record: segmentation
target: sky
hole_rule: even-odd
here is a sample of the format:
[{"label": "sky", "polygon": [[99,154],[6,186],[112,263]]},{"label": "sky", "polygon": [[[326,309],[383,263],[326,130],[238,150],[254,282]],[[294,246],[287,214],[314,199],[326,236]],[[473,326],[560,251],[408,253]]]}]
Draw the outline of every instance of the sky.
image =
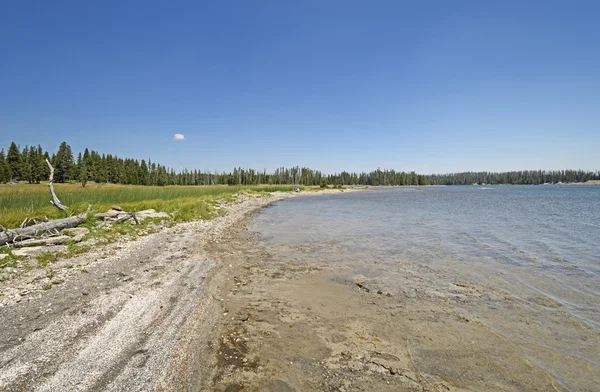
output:
[{"label": "sky", "polygon": [[0,146],[6,150],[12,140],[21,146],[36,144],[54,152],[64,140],[77,152],[87,148],[124,157],[155,160],[174,169],[230,170],[237,166],[268,170],[299,165],[330,173],[384,168],[431,173],[533,169],[600,169],[600,1],[382,1],[285,0],[235,1],[60,1],[7,0],[0,2]]}]

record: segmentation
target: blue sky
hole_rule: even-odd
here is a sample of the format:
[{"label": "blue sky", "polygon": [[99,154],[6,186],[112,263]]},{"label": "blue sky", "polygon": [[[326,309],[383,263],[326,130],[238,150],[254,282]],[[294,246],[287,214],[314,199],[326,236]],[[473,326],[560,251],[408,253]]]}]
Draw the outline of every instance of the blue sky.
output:
[{"label": "blue sky", "polygon": [[[177,169],[188,168],[228,170],[236,166],[270,170],[280,166],[303,165],[329,172],[370,170],[379,167],[428,173],[473,170],[553,169],[566,168],[600,169],[600,3],[592,1],[220,1],[6,1],[0,5],[0,139],[5,150],[13,140],[22,146],[35,143],[54,151],[64,139],[77,151],[87,147],[103,152],[138,158],[150,158]],[[185,140],[174,140],[174,133],[185,135]]]}]

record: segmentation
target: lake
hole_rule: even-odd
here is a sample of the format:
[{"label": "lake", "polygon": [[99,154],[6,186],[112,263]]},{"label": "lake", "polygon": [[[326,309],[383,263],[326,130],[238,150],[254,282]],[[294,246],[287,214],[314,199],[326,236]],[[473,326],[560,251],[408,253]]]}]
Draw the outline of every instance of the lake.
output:
[{"label": "lake", "polygon": [[441,186],[381,188],[358,192],[296,198],[280,202],[258,214],[250,230],[260,233],[260,242],[283,261],[291,259],[289,253],[276,251],[285,245],[296,244],[312,245],[306,251],[294,253],[293,259],[317,259],[335,267],[338,281],[347,281],[357,274],[367,277],[394,295],[406,294],[408,288],[404,282],[408,263],[412,266],[410,273],[429,280],[432,293],[447,291],[448,281],[460,287],[477,287],[479,291],[494,294],[477,301],[457,301],[456,308],[511,343],[523,358],[554,377],[567,390],[586,390],[600,381],[600,186]]}]

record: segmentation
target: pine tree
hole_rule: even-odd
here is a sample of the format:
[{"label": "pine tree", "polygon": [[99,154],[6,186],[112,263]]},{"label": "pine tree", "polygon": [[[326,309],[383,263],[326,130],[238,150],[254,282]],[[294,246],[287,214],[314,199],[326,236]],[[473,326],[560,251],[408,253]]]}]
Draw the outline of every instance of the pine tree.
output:
[{"label": "pine tree", "polygon": [[70,180],[72,172],[74,165],[74,160],[72,151],[70,146],[66,142],[62,142],[54,159],[53,164],[55,168],[55,181],[63,183]]},{"label": "pine tree", "polygon": [[11,180],[20,180],[21,178],[22,168],[23,164],[21,154],[17,145],[13,141],[9,148],[7,155],[7,162],[10,170],[11,176]]},{"label": "pine tree", "polygon": [[47,179],[49,175],[49,170],[45,162],[44,158],[44,154],[41,146],[39,144],[35,156],[36,163],[35,164],[35,182],[38,183],[43,179]]},{"label": "pine tree", "polygon": [[8,163],[5,156],[4,149],[0,149],[0,183],[7,183],[12,177]]},{"label": "pine tree", "polygon": [[106,156],[104,154],[100,155],[101,154],[96,154],[96,162],[95,166],[96,170],[96,182],[103,183],[107,183],[108,181],[108,172]]},{"label": "pine tree", "polygon": [[139,183],[142,185],[149,185],[150,183],[150,176],[148,167],[144,159],[143,161],[143,158],[140,165],[140,169],[139,174],[140,179]]},{"label": "pine tree", "polygon": [[78,179],[80,183],[81,181],[82,187],[85,187],[87,183],[89,176],[87,169],[87,165],[85,160],[82,159],[82,161],[81,165],[79,169],[79,177]]},{"label": "pine tree", "polygon": [[83,164],[82,161],[82,154],[80,151],[77,156],[77,159],[75,165],[74,164],[72,175],[72,179],[76,181],[80,181],[80,172]]},{"label": "pine tree", "polygon": [[416,173],[414,171],[410,173],[411,177],[411,185],[419,185],[418,181],[418,177]]},{"label": "pine tree", "polygon": [[82,158],[83,166],[84,168],[80,174],[80,176],[86,176],[84,177],[80,177],[80,181],[85,188],[85,184],[92,179],[92,169],[91,165],[92,163],[91,159],[91,155],[88,149],[89,148],[85,148],[83,156]]},{"label": "pine tree", "polygon": [[43,165],[41,171],[43,174],[42,178],[47,179],[49,178],[50,173],[50,169],[47,164],[46,161],[52,162],[53,156],[51,157],[48,152],[49,151],[45,151],[42,160],[43,161]]},{"label": "pine tree", "polygon": [[30,158],[29,147],[27,146],[26,145],[21,154],[21,158],[23,163],[22,166],[21,176],[21,180],[26,181],[31,184],[32,182],[33,184],[31,168],[30,163],[31,165]]}]

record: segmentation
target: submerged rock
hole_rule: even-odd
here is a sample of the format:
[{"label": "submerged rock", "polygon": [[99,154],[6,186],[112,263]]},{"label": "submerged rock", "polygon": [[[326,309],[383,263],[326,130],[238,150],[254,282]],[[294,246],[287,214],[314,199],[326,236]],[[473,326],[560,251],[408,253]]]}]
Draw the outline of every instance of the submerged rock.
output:
[{"label": "submerged rock", "polygon": [[370,289],[365,285],[368,278],[362,275],[357,275],[354,279],[355,283],[359,288],[364,290],[368,292],[370,292]]}]

